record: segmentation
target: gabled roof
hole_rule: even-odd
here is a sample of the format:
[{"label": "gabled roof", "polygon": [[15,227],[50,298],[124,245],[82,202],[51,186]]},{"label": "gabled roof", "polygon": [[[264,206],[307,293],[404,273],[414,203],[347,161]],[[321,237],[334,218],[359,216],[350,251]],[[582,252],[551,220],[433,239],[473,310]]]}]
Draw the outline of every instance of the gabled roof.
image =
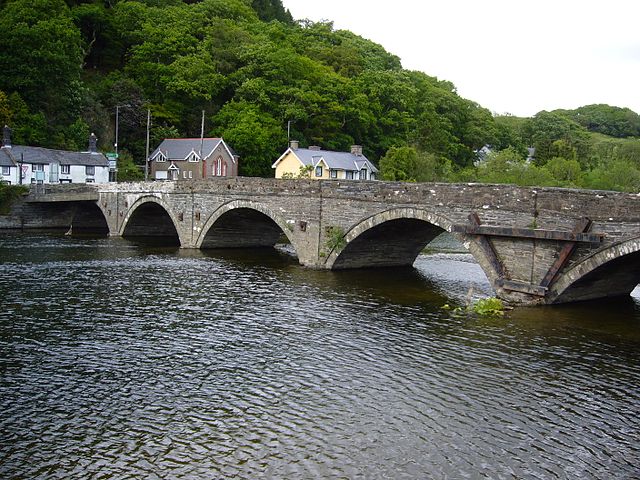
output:
[{"label": "gabled roof", "polygon": [[14,167],[17,165],[16,164],[6,148],[0,148],[0,166],[5,166]]},{"label": "gabled roof", "polygon": [[187,160],[190,154],[194,151],[200,158],[200,149],[202,143],[202,158],[208,158],[218,145],[222,144],[228,153],[231,159],[235,162],[234,156],[235,154],[222,138],[169,138],[163,140],[159,146],[150,154],[149,159],[155,159],[161,151],[168,160],[178,161]]},{"label": "gabled roof", "polygon": [[364,155],[356,155],[350,152],[339,152],[324,150],[298,148],[294,149],[288,148],[285,152],[271,167],[276,168],[277,164],[290,152],[294,154],[302,165],[315,167],[320,161],[324,161],[328,168],[336,170],[357,171],[365,168],[377,174],[378,170]]},{"label": "gabled roof", "polygon": [[10,148],[4,147],[0,149],[16,163],[20,162],[28,164],[48,164],[56,162],[62,165],[70,165],[101,166],[108,167],[109,163],[107,159],[102,153],[94,152],[76,152],[50,149],[38,147],[14,145]]}]

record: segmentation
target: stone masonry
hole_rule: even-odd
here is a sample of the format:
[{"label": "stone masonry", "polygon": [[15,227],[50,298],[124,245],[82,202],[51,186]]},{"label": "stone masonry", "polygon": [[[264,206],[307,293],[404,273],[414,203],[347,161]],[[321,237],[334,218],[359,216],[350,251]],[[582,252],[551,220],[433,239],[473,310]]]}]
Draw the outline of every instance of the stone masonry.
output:
[{"label": "stone masonry", "polygon": [[498,296],[512,303],[531,304],[556,303],[627,294],[640,282],[637,267],[640,263],[640,195],[611,192],[547,188],[527,188],[508,185],[286,180],[236,177],[194,182],[156,182],[100,185],[71,189],[66,186],[47,186],[45,192],[33,193],[27,198],[32,210],[29,222],[33,223],[36,209],[68,211],[75,204],[73,227],[81,227],[93,217],[99,218],[111,236],[143,235],[174,236],[183,248],[202,248],[264,246],[273,245],[283,233],[295,250],[301,264],[311,268],[328,269],[410,265],[425,245],[443,231],[454,232],[482,267]]}]

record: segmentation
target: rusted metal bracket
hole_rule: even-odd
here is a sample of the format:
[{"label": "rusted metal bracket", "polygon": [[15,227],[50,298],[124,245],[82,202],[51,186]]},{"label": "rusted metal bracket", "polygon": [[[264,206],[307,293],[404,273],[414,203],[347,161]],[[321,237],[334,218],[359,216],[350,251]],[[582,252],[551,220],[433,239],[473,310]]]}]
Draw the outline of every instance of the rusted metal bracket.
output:
[{"label": "rusted metal bracket", "polygon": [[533,229],[506,227],[479,225],[455,225],[451,230],[455,232],[477,235],[510,237],[517,238],[526,238],[555,241],[579,242],[588,243],[601,243],[605,235],[601,233],[588,233],[582,232],[553,230]]},{"label": "rusted metal bracket", "polygon": [[[601,243],[606,235],[601,233],[587,233],[592,225],[592,221],[586,217],[582,217],[571,232],[565,231],[503,227],[481,225],[480,219],[476,212],[472,212],[468,217],[470,223],[466,225],[456,225],[452,226],[452,232],[474,235],[488,260],[496,271],[498,277],[496,281],[497,286],[511,291],[515,291],[537,296],[544,297],[550,286],[576,249],[578,243]],[[546,274],[539,285],[509,279],[507,270],[499,258],[488,237],[497,236],[517,238],[527,238],[537,240],[559,241],[566,242],[557,258]]]},{"label": "rusted metal bracket", "polygon": [[[548,288],[560,271],[565,265],[577,247],[576,241],[568,241],[561,250],[557,258],[542,280],[540,284],[543,288]],[[589,218],[583,216],[571,232],[577,235],[583,232],[587,232],[591,228],[592,222]]]},{"label": "rusted metal bracket", "polygon": [[504,279],[498,279],[497,285],[507,290],[520,292],[532,295],[544,297],[548,289],[547,287],[533,285],[525,282],[516,281]]},{"label": "rusted metal bracket", "polygon": [[[491,242],[485,235],[479,234],[475,234],[479,245],[485,254],[485,256],[497,273],[498,278],[504,278],[507,274],[506,268],[500,260]],[[475,212],[471,212],[468,217],[470,223],[469,227],[480,227],[480,220],[478,214]],[[456,232],[456,226],[451,230]]]}]

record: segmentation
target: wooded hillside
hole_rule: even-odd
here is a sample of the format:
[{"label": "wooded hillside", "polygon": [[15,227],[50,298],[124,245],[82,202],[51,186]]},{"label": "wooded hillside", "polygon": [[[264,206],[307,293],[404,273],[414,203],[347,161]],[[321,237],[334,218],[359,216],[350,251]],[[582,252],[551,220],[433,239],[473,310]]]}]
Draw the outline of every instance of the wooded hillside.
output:
[{"label": "wooded hillside", "polygon": [[[496,117],[475,102],[459,97],[453,84],[419,72],[403,70],[399,59],[381,46],[347,31],[334,30],[332,24],[295,21],[278,0],[214,0],[192,1],[166,0],[126,1],[0,0],[0,122],[12,126],[14,143],[78,150],[85,148],[90,131],[97,133],[103,151],[113,150],[116,106],[119,111],[119,150],[123,152],[122,175],[139,173],[126,160],[144,163],[147,107],[152,113],[151,144],[153,149],[164,137],[200,136],[201,110],[205,110],[207,135],[223,137],[242,156],[241,175],[272,176],[271,164],[287,147],[287,126],[290,121],[291,138],[333,150],[346,149],[352,144],[362,144],[366,155],[381,166],[384,178],[410,180],[449,180],[522,181],[522,173],[504,177],[505,165],[528,169],[532,181],[548,184],[598,186],[629,190],[640,189],[640,175],[639,116],[630,110],[597,104],[572,111],[541,112],[533,118]],[[617,181],[595,182],[612,165],[631,172],[622,183]],[[474,166],[477,149],[491,144],[490,158],[480,166]],[[527,146],[536,146],[535,165],[524,162]],[[494,171],[493,159],[499,155],[499,171]]]}]

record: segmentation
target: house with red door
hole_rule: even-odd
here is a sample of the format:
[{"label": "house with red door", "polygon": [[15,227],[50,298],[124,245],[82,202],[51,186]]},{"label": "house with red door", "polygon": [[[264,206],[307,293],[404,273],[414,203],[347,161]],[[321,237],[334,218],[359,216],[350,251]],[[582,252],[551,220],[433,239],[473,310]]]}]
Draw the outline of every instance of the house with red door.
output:
[{"label": "house with red door", "polygon": [[151,179],[156,180],[190,181],[209,178],[237,176],[239,158],[222,138],[173,138],[163,140],[161,144],[152,152],[148,159],[149,165],[149,174]]}]

